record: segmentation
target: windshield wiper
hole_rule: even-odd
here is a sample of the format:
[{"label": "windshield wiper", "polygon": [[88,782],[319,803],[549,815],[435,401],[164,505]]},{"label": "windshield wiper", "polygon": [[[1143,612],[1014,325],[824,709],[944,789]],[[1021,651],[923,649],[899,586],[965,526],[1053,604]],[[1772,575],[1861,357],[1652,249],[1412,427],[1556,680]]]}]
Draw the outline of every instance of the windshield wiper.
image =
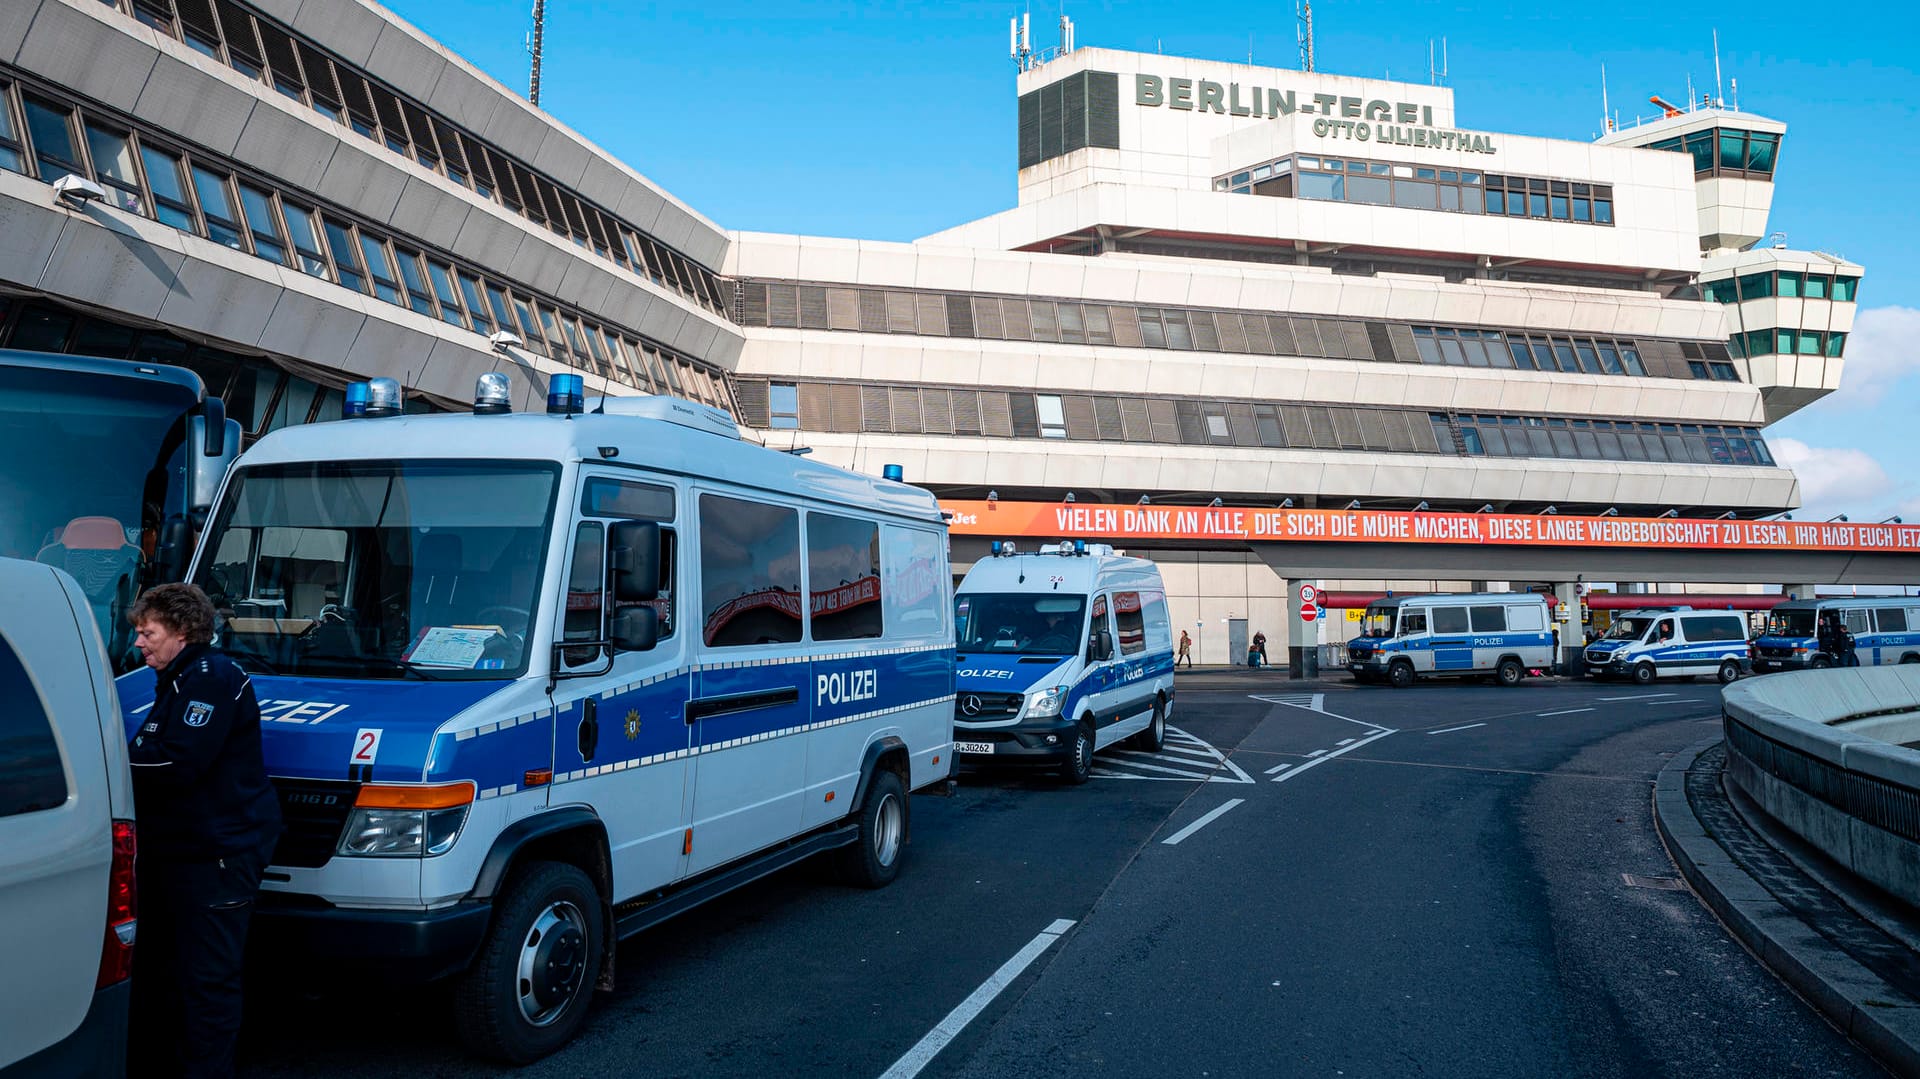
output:
[{"label": "windshield wiper", "polygon": [[343,668],[370,667],[387,671],[397,671],[421,680],[444,680],[442,672],[447,669],[426,666],[410,661],[375,655],[358,655],[310,654],[302,658],[304,664],[324,664]]},{"label": "windshield wiper", "polygon": [[257,668],[259,673],[277,675],[282,674],[274,663],[258,652],[233,648],[226,648],[221,650],[244,669]]}]

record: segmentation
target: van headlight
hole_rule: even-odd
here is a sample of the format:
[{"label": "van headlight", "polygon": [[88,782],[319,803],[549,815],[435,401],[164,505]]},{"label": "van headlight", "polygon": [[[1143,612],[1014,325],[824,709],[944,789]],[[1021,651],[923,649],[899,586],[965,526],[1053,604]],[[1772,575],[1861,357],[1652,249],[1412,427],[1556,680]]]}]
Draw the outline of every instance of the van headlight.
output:
[{"label": "van headlight", "polygon": [[463,826],[473,797],[474,787],[470,782],[436,785],[364,785],[343,827],[336,851],[337,855],[364,857],[417,857],[441,855],[452,848]]},{"label": "van headlight", "polygon": [[1068,687],[1063,684],[1030,693],[1027,698],[1025,715],[1029,718],[1045,718],[1059,716],[1067,699]]}]

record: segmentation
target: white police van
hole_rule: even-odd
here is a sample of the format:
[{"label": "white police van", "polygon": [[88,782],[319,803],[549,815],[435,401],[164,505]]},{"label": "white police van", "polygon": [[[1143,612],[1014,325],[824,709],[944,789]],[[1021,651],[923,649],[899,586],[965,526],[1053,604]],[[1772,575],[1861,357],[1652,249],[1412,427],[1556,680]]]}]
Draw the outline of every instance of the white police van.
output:
[{"label": "white police van", "polygon": [[1042,546],[1036,554],[1017,553],[1012,544],[993,543],[993,556],[974,564],[956,592],[955,747],[964,766],[1033,765],[1058,768],[1067,783],[1083,783],[1091,776],[1094,753],[1130,738],[1145,750],[1160,749],[1174,699],[1174,652],[1165,591],[1158,569],[1148,560],[1116,555],[1110,546],[1076,542]]},{"label": "white police van", "polygon": [[1587,645],[1582,656],[1589,671],[1596,679],[1630,679],[1639,684],[1650,684],[1658,677],[1690,677],[1713,674],[1724,685],[1740,678],[1750,653],[1745,616],[1733,611],[1700,611],[1683,607],[1625,611],[1616,617],[1605,636]]},{"label": "white police van", "polygon": [[1534,592],[1389,596],[1371,603],[1364,612],[1362,633],[1348,643],[1348,666],[1358,683],[1386,682],[1397,688],[1410,687],[1419,676],[1494,676],[1502,686],[1518,685],[1530,670],[1553,665],[1553,639],[1545,597]]},{"label": "white police van", "polygon": [[[553,375],[547,415],[508,415],[504,375],[483,375],[474,415],[399,416],[397,385],[351,386],[348,400],[368,417],[281,429],[249,449],[227,481],[191,571],[222,613],[218,643],[250,673],[262,708],[265,756],[287,819],[253,927],[260,946],[298,971],[348,964],[363,982],[454,977],[458,1034],[480,1054],[520,1063],[558,1049],[580,1026],[594,988],[611,986],[616,940],[809,855],[832,851],[852,881],[877,888],[898,873],[909,829],[908,792],[946,783],[952,765],[953,645],[945,523],[931,494],[745,443],[725,413],[666,396],[606,399],[584,415],[578,375]],[[129,730],[152,700],[152,676],[134,673],[120,682]]]}]

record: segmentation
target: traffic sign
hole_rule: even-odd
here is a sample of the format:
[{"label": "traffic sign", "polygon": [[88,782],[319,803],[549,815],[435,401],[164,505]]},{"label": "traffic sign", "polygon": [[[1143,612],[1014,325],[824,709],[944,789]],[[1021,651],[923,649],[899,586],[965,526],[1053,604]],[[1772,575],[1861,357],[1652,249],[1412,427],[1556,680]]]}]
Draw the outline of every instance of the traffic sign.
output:
[{"label": "traffic sign", "polygon": [[1303,621],[1310,623],[1316,621],[1319,616],[1319,609],[1312,601],[1303,602],[1300,608],[1300,616]]},{"label": "traffic sign", "polygon": [[1300,602],[1305,606],[1318,606],[1318,591],[1313,585],[1304,583],[1299,586],[1298,594]]}]

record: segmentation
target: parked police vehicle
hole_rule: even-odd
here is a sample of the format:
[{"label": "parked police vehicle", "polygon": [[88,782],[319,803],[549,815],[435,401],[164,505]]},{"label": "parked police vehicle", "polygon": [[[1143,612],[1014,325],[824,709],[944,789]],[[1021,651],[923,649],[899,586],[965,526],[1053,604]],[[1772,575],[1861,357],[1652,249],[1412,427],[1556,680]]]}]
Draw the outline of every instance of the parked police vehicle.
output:
[{"label": "parked police vehicle", "polygon": [[1501,685],[1517,685],[1530,669],[1550,667],[1554,661],[1546,598],[1538,593],[1523,592],[1389,596],[1369,604],[1364,613],[1361,635],[1348,642],[1348,668],[1359,683],[1387,682],[1397,688],[1410,687],[1418,677],[1493,675]]},{"label": "parked police vehicle", "polygon": [[134,800],[112,673],[89,593],[62,568],[0,557],[0,956],[0,1077],[7,1079],[69,1079],[125,1075],[130,982],[136,933]]},{"label": "parked police vehicle", "polygon": [[1771,608],[1764,632],[1752,642],[1752,666],[1755,673],[1838,666],[1842,657],[1822,651],[1819,638],[1819,621],[1829,615],[1837,616],[1853,636],[1855,656],[1861,666],[1920,662],[1920,598],[1892,596],[1884,597],[1836,597],[1821,599],[1790,599]]},{"label": "parked police vehicle", "polygon": [[1661,677],[1689,677],[1714,674],[1723,685],[1741,677],[1749,649],[1745,617],[1737,612],[1696,610],[1683,608],[1628,611],[1616,616],[1606,635],[1588,645],[1582,656],[1589,671],[1598,679],[1629,678],[1638,684],[1646,685]]},{"label": "parked police vehicle", "polygon": [[[288,826],[269,868],[254,931],[268,953],[390,980],[455,977],[457,1033],[480,1054],[521,1063],[558,1049],[581,1025],[593,987],[612,985],[615,941],[808,855],[832,851],[853,882],[881,887],[898,873],[909,831],[908,792],[946,781],[951,765],[953,645],[945,525],[930,493],[747,444],[724,412],[669,397],[607,398],[584,415],[579,376],[553,375],[547,415],[510,415],[504,375],[482,375],[474,415],[404,416],[390,379],[349,388],[367,417],[271,432],[243,456],[225,485],[191,572],[222,612],[218,644],[250,672],[262,709],[265,756]],[[134,673],[120,683],[130,729],[152,700],[152,676]]]},{"label": "parked police vehicle", "polygon": [[993,556],[975,563],[960,585],[955,598],[958,664],[956,672],[955,745],[963,765],[1052,765],[1068,783],[1084,783],[1091,774],[1094,752],[1128,739],[1150,752],[1160,750],[1174,699],[1172,634],[1164,587],[1157,567],[1145,559],[1116,555],[1110,545],[1076,542],[1042,546],[1036,554],[1019,553],[1011,544],[993,543]]}]

